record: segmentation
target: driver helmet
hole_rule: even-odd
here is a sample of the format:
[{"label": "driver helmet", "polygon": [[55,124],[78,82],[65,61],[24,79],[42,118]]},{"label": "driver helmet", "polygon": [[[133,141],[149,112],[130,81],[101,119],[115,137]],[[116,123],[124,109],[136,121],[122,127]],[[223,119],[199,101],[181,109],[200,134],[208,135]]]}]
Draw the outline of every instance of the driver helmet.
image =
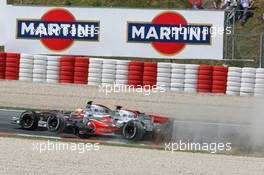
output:
[{"label": "driver helmet", "polygon": [[78,108],[74,111],[78,114],[79,114],[83,113],[83,109],[79,108]]}]

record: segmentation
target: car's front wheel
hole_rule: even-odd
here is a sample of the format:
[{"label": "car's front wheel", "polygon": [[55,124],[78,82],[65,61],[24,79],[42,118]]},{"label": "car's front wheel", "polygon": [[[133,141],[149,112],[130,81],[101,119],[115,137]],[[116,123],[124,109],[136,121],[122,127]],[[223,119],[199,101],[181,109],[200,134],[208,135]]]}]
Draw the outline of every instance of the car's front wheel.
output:
[{"label": "car's front wheel", "polygon": [[58,115],[56,116],[50,116],[47,121],[47,129],[51,132],[62,132],[64,130],[65,126],[65,120],[63,116],[62,115]]},{"label": "car's front wheel", "polygon": [[136,120],[132,120],[128,122],[124,125],[122,132],[123,135],[125,139],[135,141],[143,140],[141,139],[144,137],[145,131],[143,126],[141,122]]},{"label": "car's front wheel", "polygon": [[33,130],[37,128],[38,126],[38,122],[39,120],[36,113],[33,111],[27,111],[23,112],[20,116],[20,125],[22,129],[31,130]]}]

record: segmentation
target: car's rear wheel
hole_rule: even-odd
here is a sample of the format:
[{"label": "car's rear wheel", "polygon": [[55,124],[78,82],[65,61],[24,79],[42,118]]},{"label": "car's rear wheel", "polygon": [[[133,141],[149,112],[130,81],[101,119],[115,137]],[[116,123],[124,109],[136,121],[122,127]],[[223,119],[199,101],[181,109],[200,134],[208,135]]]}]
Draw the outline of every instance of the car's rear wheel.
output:
[{"label": "car's rear wheel", "polygon": [[123,135],[125,139],[135,141],[142,140],[143,136],[144,136],[145,132],[144,128],[141,122],[134,120],[127,122],[124,126],[122,132]]},{"label": "car's rear wheel", "polygon": [[39,120],[36,113],[33,111],[27,111],[23,112],[20,116],[20,125],[22,129],[31,130],[33,130],[37,128],[38,126],[38,122]]},{"label": "car's rear wheel", "polygon": [[63,131],[65,127],[65,120],[62,115],[58,114],[57,116],[50,116],[47,121],[47,129],[51,132],[63,132]]}]

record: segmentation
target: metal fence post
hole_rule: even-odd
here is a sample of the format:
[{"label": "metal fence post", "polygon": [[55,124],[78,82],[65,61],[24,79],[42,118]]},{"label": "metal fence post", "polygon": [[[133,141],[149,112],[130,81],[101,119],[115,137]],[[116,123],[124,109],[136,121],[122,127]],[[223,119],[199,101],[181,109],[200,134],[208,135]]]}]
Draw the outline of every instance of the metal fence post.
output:
[{"label": "metal fence post", "polygon": [[262,68],[263,66],[263,54],[264,56],[263,51],[264,51],[263,48],[264,42],[263,44],[264,40],[264,33],[263,31],[260,35],[260,53],[259,64],[259,68]]}]

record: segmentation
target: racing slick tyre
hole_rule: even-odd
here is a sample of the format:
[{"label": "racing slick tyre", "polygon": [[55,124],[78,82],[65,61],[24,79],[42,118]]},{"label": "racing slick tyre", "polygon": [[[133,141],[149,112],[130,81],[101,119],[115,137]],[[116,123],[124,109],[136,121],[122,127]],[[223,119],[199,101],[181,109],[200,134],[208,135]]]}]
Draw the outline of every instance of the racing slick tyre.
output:
[{"label": "racing slick tyre", "polygon": [[22,129],[29,130],[33,130],[37,128],[38,126],[38,122],[39,120],[36,113],[33,111],[27,111],[23,112],[20,116],[20,125]]},{"label": "racing slick tyre", "polygon": [[125,124],[123,128],[122,133],[125,139],[135,141],[143,140],[141,139],[144,137],[145,131],[143,126],[141,122],[134,120],[130,120],[132,121],[129,121]]},{"label": "racing slick tyre", "polygon": [[50,116],[47,121],[47,129],[51,132],[62,132],[64,130],[65,126],[65,120],[61,114],[56,115],[58,116]]}]

